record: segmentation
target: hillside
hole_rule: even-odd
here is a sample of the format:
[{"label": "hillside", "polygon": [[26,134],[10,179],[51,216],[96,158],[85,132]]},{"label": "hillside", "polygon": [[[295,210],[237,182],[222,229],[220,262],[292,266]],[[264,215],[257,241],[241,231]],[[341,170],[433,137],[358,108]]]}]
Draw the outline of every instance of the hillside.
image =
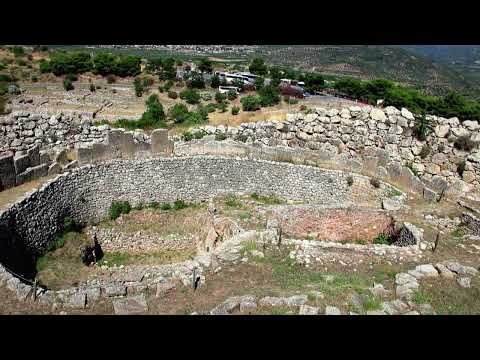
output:
[{"label": "hillside", "polygon": [[384,78],[390,79],[405,85],[415,86],[431,94],[443,94],[449,89],[454,89],[464,94],[478,97],[480,93],[478,86],[445,64],[436,63],[425,57],[399,47],[381,46],[351,45],[326,46],[316,45],[308,46],[303,45],[299,46],[259,46],[256,53],[264,58],[270,63],[301,68],[307,70],[313,70],[332,75],[359,77],[363,79]]},{"label": "hillside", "polygon": [[445,64],[459,73],[470,82],[480,82],[480,46],[476,45],[400,45],[400,47],[429,58],[435,62]]}]

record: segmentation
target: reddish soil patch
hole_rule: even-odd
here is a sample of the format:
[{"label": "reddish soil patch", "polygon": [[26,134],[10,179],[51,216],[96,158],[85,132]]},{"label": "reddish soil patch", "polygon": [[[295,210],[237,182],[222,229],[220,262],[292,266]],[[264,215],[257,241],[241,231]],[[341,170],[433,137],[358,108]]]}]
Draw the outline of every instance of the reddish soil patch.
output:
[{"label": "reddish soil patch", "polygon": [[392,217],[383,211],[360,209],[353,209],[323,208],[307,206],[300,206],[298,207],[284,207],[278,208],[273,211],[273,216],[278,219],[281,224],[283,232],[287,235],[298,238],[312,238],[322,241],[333,241],[338,242],[362,240],[366,242],[372,242],[381,233],[388,231],[391,227],[393,223]]}]

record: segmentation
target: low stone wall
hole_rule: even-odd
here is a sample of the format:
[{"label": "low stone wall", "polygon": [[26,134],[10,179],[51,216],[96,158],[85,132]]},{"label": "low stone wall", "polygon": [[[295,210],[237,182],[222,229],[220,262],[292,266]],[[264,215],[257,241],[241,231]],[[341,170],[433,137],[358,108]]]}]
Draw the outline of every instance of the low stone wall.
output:
[{"label": "low stone wall", "polygon": [[0,214],[0,227],[11,234],[8,241],[9,247],[0,252],[0,260],[14,270],[17,264],[10,262],[9,254],[17,248],[22,248],[33,257],[43,252],[59,229],[64,217],[69,216],[82,223],[97,222],[104,218],[112,201],[117,200],[127,200],[133,205],[155,201],[160,203],[173,202],[178,199],[189,202],[204,201],[217,195],[228,193],[249,194],[256,192],[261,195],[274,195],[282,199],[299,200],[312,203],[335,204],[348,202],[349,186],[346,180],[350,173],[307,166],[256,160],[200,156],[182,158],[172,157],[163,157],[145,160],[114,160],[95,165],[87,165],[58,176],[10,207]]},{"label": "low stone wall", "polygon": [[[388,107],[384,109],[352,106],[341,110],[317,108],[308,114],[301,113],[287,114],[285,122],[269,121],[242,124],[238,127],[216,126],[203,126],[191,132],[201,132],[207,135],[224,134],[228,137],[250,144],[258,143],[271,146],[281,145],[290,147],[341,153],[350,158],[373,153],[380,149],[390,158],[414,167],[424,182],[433,182],[442,180],[452,184],[460,180],[480,190],[480,152],[477,148],[472,153],[458,149],[454,145],[454,141],[464,135],[476,142],[480,141],[480,126],[477,121],[466,121],[460,122],[458,118],[447,119],[435,116],[427,116],[433,128],[424,141],[420,141],[414,136],[413,131],[416,121],[415,116],[406,109],[399,110],[393,107]],[[465,160],[465,170],[461,177],[457,172],[459,164]]]}]

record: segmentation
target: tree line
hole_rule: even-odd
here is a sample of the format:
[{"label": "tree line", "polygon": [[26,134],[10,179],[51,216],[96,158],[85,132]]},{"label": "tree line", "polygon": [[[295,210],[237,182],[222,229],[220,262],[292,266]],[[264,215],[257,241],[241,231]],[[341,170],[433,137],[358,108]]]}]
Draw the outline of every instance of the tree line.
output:
[{"label": "tree line", "polygon": [[334,89],[340,94],[372,104],[376,104],[376,100],[383,99],[386,106],[394,106],[398,108],[404,107],[418,114],[432,114],[448,118],[455,117],[462,119],[480,120],[480,104],[461,95],[453,91],[442,97],[426,95],[415,89],[397,85],[391,81],[383,79],[379,79],[368,81],[363,81],[352,78],[345,78],[335,82]]},{"label": "tree line", "polygon": [[88,72],[92,72],[103,76],[112,75],[123,77],[140,75],[141,69],[141,58],[133,55],[116,55],[109,53],[98,53],[94,55],[84,52],[63,52],[59,51],[50,55],[49,60],[42,60],[40,63],[40,71],[43,73],[52,73],[57,76],[69,74],[78,74]]}]

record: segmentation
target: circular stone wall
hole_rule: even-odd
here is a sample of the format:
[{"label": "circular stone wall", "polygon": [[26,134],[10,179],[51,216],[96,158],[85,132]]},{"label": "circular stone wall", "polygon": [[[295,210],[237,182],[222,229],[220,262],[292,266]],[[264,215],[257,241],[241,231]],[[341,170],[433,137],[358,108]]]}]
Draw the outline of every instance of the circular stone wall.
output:
[{"label": "circular stone wall", "polygon": [[[189,202],[206,200],[217,195],[227,193],[273,195],[285,200],[297,200],[311,203],[330,204],[340,204],[348,201],[349,193],[347,178],[350,173],[307,166],[256,160],[226,158],[207,156],[196,156],[181,158],[177,157],[142,160],[114,160],[97,165],[88,165],[59,176],[32,193],[0,214],[0,231],[9,232],[9,241],[3,241],[0,245],[0,261],[12,269],[16,269],[17,263],[11,255],[20,251],[31,259],[42,253],[59,229],[64,217],[69,216],[79,223],[97,222],[104,218],[112,201],[117,200],[128,200],[132,205],[154,201],[161,203],[172,202],[179,199]],[[390,189],[388,184],[382,185]]]}]

